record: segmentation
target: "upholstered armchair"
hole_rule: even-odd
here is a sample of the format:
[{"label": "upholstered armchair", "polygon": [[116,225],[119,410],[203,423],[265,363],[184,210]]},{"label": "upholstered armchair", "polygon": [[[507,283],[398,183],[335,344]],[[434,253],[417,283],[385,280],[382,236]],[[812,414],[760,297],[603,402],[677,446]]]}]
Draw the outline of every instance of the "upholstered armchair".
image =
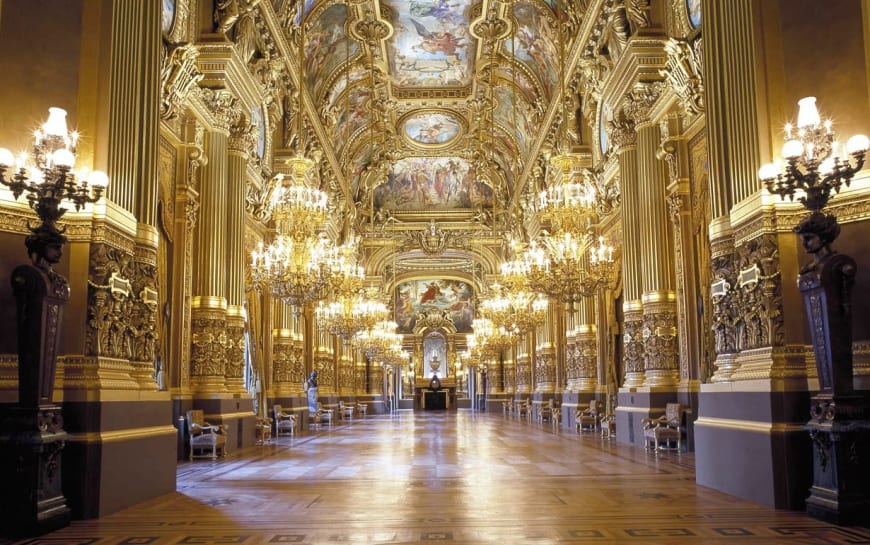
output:
[{"label": "upholstered armchair", "polygon": [[530,408],[530,404],[528,398],[523,400],[518,400],[516,404],[516,412],[518,417],[525,417],[530,419],[531,412]]},{"label": "upholstered armchair", "polygon": [[502,405],[503,413],[506,417],[511,415],[512,413],[512,400],[508,399],[504,401],[503,400]]},{"label": "upholstered armchair", "polygon": [[316,427],[323,423],[326,423],[331,426],[333,422],[333,409],[324,409],[321,402],[317,402],[316,409],[310,416],[312,424]]},{"label": "upholstered armchair", "polygon": [[616,434],[616,424],[615,415],[611,414],[604,414],[600,419],[600,432],[602,437],[608,439],[613,439]]},{"label": "upholstered armchair", "polygon": [[537,416],[537,420],[543,423],[545,421],[551,421],[553,417],[554,402],[553,399],[549,399],[545,402],[542,402],[538,410]]},{"label": "upholstered armchair", "polygon": [[275,421],[275,426],[276,436],[280,437],[282,433],[293,436],[295,433],[297,418],[295,414],[283,411],[283,407],[279,404],[273,405],[273,413]]},{"label": "upholstered armchair", "polygon": [[667,403],[666,406],[665,414],[655,419],[649,418],[642,419],[645,448],[652,444],[654,450],[681,450],[681,436],[682,406],[678,403]]},{"label": "upholstered armchair", "polygon": [[340,400],[338,404],[339,411],[341,418],[347,420],[352,419],[354,414],[355,408],[353,404],[346,404]]},{"label": "upholstered armchair", "polygon": [[578,407],[575,413],[576,420],[575,425],[578,433],[585,430],[592,431],[597,431],[599,424],[599,405],[598,401],[593,399],[589,401],[589,406],[586,408],[582,408]]},{"label": "upholstered armchair", "polygon": [[257,418],[255,425],[255,433],[256,443],[263,444],[271,443],[272,437],[272,419],[267,417]]},{"label": "upholstered armchair", "polygon": [[187,412],[187,420],[188,430],[190,437],[190,446],[189,457],[192,461],[195,457],[208,457],[212,459],[216,459],[219,452],[222,457],[226,454],[226,427],[222,425],[212,425],[205,421],[203,410],[191,410]]},{"label": "upholstered armchair", "polygon": [[358,412],[360,416],[364,417],[367,416],[367,409],[368,405],[365,403],[357,403],[356,407]]}]

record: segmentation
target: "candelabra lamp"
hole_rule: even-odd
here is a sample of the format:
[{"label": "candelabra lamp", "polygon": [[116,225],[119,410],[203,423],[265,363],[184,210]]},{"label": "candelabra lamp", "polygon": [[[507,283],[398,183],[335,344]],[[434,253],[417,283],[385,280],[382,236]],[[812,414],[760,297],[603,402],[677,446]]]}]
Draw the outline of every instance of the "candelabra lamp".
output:
[{"label": "candelabra lamp", "polygon": [[853,390],[852,329],[850,295],[858,269],[852,257],[832,251],[831,244],[841,232],[836,216],[822,212],[828,201],[861,170],[870,141],[863,135],[852,136],[843,148],[837,141],[829,120],[822,122],[813,97],[800,99],[797,128],[785,125],[786,141],[783,147],[784,169],[772,164],[761,167],[759,176],[769,191],[783,198],[798,199],[811,213],[794,228],[813,260],[801,269],[798,282],[804,301],[818,371],[819,393],[812,398],[809,421],[805,427],[812,439],[814,478],[806,504],[808,515],[838,524],[849,524],[865,520],[870,508],[870,473],[865,465],[870,452],[870,423],[866,401]]},{"label": "candelabra lamp", "polygon": [[35,133],[32,154],[21,153],[17,158],[8,149],[0,148],[0,183],[9,189],[16,200],[24,193],[41,223],[35,227],[28,225],[31,232],[24,241],[31,263],[18,266],[12,273],[11,282],[17,305],[19,401],[4,417],[0,429],[0,464],[4,485],[0,509],[3,531],[9,535],[38,535],[69,524],[69,512],[61,487],[61,454],[66,440],[61,409],[53,400],[56,360],[63,309],[70,296],[69,283],[51,267],[61,259],[63,247],[67,240],[57,223],[67,210],[61,206],[63,201],[71,201],[77,210],[100,199],[107,182],[106,175],[96,171],[87,176],[73,174],[78,134],[67,130],[66,111],[50,107],[49,120]]}]

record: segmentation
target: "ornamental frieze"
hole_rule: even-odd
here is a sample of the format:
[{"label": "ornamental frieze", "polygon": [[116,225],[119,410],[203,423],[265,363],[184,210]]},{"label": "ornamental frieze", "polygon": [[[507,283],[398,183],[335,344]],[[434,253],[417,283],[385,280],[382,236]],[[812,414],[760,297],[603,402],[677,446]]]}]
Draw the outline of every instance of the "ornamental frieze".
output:
[{"label": "ornamental frieze", "polygon": [[739,318],[739,309],[734,291],[737,279],[736,262],[736,253],[727,253],[713,257],[711,261],[711,269],[713,281],[711,285],[712,315],[712,325],[714,348],[716,355],[737,353],[737,340],[736,325]]},{"label": "ornamental frieze", "polygon": [[[291,339],[274,338],[272,350],[272,363],[273,379],[274,383],[294,383],[294,378],[292,370],[293,364],[293,347]],[[301,383],[302,377],[297,380]]]},{"label": "ornamental frieze", "polygon": [[226,318],[217,313],[197,310],[193,314],[191,334],[192,343],[191,358],[191,376],[198,377],[224,377],[226,368],[226,348],[228,341],[226,329]]},{"label": "ornamental frieze", "polygon": [[644,369],[644,342],[642,334],[643,328],[643,316],[639,313],[635,312],[630,314],[626,312],[624,323],[624,334],[623,338],[624,356],[624,365],[626,373],[643,373]]},{"label": "ornamental frieze", "polygon": [[738,349],[743,350],[771,346],[782,346],[785,338],[780,264],[776,235],[762,235],[746,242],[738,248],[739,270],[737,280],[737,304],[741,310],[736,324]]},{"label": "ornamental frieze", "polygon": [[593,379],[597,377],[597,341],[593,338],[578,339],[576,347],[576,353],[578,373],[578,378],[582,378]]},{"label": "ornamental frieze", "polygon": [[244,324],[229,324],[230,320],[227,320],[226,335],[227,340],[226,347],[226,377],[232,379],[241,379],[244,375],[244,367],[245,363],[244,356]]},{"label": "ornamental frieze", "polygon": [[650,309],[648,304],[644,309],[642,334],[644,338],[644,357],[646,370],[679,370],[679,365],[677,346],[677,317],[675,309],[662,310]]},{"label": "ornamental frieze", "polygon": [[555,382],[556,369],[555,366],[555,355],[547,352],[539,352],[536,354],[535,365],[536,381],[538,384],[543,383],[551,383]]}]

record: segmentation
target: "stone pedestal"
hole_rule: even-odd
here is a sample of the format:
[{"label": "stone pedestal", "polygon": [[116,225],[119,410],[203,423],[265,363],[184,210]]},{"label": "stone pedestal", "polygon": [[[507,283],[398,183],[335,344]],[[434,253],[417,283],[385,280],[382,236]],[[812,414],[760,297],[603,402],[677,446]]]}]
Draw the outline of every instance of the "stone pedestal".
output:
[{"label": "stone pedestal", "polygon": [[802,270],[799,279],[799,286],[803,296],[811,333],[819,381],[820,392],[812,398],[810,411],[811,419],[805,427],[812,439],[814,478],[806,504],[808,515],[837,524],[851,524],[865,521],[870,508],[870,473],[865,464],[870,451],[870,423],[866,401],[853,391],[853,375],[850,292],[857,272],[854,259],[841,254],[830,254],[820,258],[817,254],[814,263]]}]

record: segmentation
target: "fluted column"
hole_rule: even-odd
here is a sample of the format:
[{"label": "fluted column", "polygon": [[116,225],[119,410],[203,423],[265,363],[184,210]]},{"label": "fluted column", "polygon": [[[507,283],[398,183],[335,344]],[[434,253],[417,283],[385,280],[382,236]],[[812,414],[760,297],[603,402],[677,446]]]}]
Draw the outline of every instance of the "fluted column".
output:
[{"label": "fluted column", "polygon": [[354,391],[354,379],[355,375],[354,362],[350,346],[348,343],[343,343],[339,338],[335,338],[334,343],[336,355],[336,364],[338,372],[338,394],[344,396],[352,395]]},{"label": "fluted column", "polygon": [[308,379],[308,373],[305,363],[305,351],[304,318],[301,314],[294,312],[288,307],[286,307],[289,315],[289,322],[291,326],[292,333],[292,337],[290,377],[291,384],[290,393],[297,395],[305,395],[303,384]]},{"label": "fluted column", "polygon": [[576,385],[577,391],[594,393],[598,384],[597,326],[595,322],[595,298],[585,297],[580,300],[578,307],[578,323],[575,330],[575,356],[577,364],[577,378]]},{"label": "fluted column", "polygon": [[206,153],[209,159],[202,170],[200,221],[197,237],[192,308],[192,341],[191,358],[192,388],[199,393],[214,393],[226,391],[227,328],[226,253],[225,208],[227,200],[228,152],[228,134],[236,99],[227,91],[212,91],[205,89],[202,94],[214,118],[214,127],[204,135]]},{"label": "fluted column", "polygon": [[757,169],[760,164],[756,98],[755,40],[753,20],[753,2],[749,0],[726,2],[701,0],[705,20],[703,58],[704,96],[708,142],[708,155],[712,222],[710,226],[714,346],[716,354],[716,370],[711,380],[715,382],[729,382],[738,366],[736,362],[738,347],[736,325],[740,318],[739,295],[735,291],[739,266],[730,215],[733,206],[758,190]]},{"label": "fluted column", "polygon": [[517,344],[516,367],[516,392],[519,394],[526,394],[532,392],[532,376],[530,350],[530,340],[531,334],[521,335]]},{"label": "fluted column", "polygon": [[543,323],[536,328],[535,363],[535,393],[553,393],[556,387],[557,375],[556,361],[555,330],[557,319],[558,305],[550,304],[547,308],[546,317]]},{"label": "fluted column", "polygon": [[291,313],[285,302],[278,300],[273,300],[272,359],[273,398],[280,398],[288,397],[293,394],[294,379],[293,375],[294,359],[294,333],[290,322]]},{"label": "fluted column", "polygon": [[224,205],[226,242],[226,290],[228,306],[227,317],[227,354],[226,377],[227,389],[234,393],[245,393],[244,376],[244,279],[245,255],[244,246],[246,183],[251,131],[245,115],[237,115],[231,126],[228,142],[227,177],[227,199]]},{"label": "fluted column", "polygon": [[576,326],[578,322],[580,312],[579,305],[572,305],[566,310],[565,329],[565,344],[564,367],[566,380],[565,393],[577,392],[578,388],[579,370],[576,351]]},{"label": "fluted column", "polygon": [[645,386],[658,387],[675,387],[679,382],[679,361],[677,351],[677,310],[675,286],[675,262],[672,237],[667,205],[667,167],[656,156],[660,140],[660,129],[657,124],[646,122],[638,125],[638,162],[640,178],[644,180],[640,188],[640,198],[644,205],[644,220],[645,228],[642,234],[643,276],[642,287]]},{"label": "fluted column", "polygon": [[611,125],[611,136],[616,150],[620,173],[622,202],[621,207],[623,230],[623,255],[622,259],[624,304],[623,347],[624,387],[637,387],[644,383],[643,309],[642,300],[643,287],[642,283],[643,271],[642,237],[646,222],[642,213],[643,205],[640,199],[640,179],[638,173],[637,150],[637,138],[634,122],[622,115]]},{"label": "fluted column", "polygon": [[508,394],[513,395],[516,391],[516,372],[515,349],[516,343],[512,343],[509,347],[504,350],[504,358],[503,362],[504,374],[504,392]]}]

